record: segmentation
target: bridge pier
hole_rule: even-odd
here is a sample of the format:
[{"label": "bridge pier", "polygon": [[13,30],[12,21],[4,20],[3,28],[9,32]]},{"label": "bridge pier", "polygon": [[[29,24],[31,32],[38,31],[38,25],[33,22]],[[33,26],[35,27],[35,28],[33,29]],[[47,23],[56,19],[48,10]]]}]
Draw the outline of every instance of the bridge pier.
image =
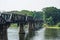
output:
[{"label": "bridge pier", "polygon": [[3,30],[3,40],[8,40],[7,33],[7,29]]},{"label": "bridge pier", "polygon": [[20,26],[19,29],[19,34],[25,34],[24,28],[24,24],[23,23],[19,23],[21,24],[18,26]]},{"label": "bridge pier", "polygon": [[33,23],[33,30],[35,30],[35,25],[37,24]]},{"label": "bridge pier", "polygon": [[29,22],[29,32],[32,31],[34,31],[35,24],[31,22]]},{"label": "bridge pier", "polygon": [[2,25],[0,25],[0,40],[8,40],[7,35],[7,31],[6,26]]}]

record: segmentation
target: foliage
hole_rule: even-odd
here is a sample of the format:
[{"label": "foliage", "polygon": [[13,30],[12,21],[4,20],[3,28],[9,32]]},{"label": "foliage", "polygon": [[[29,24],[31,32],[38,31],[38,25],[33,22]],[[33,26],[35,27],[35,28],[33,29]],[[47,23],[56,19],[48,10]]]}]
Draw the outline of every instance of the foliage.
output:
[{"label": "foliage", "polygon": [[13,22],[10,26],[10,27],[15,28],[17,28],[17,24],[13,24]]},{"label": "foliage", "polygon": [[43,8],[43,12],[45,16],[45,20],[44,18],[45,22],[49,25],[56,25],[60,20],[60,16],[59,18],[60,14],[60,10],[55,7],[45,7],[47,8]]},{"label": "foliage", "polygon": [[43,13],[42,12],[38,12],[34,11],[33,14],[34,12],[34,18],[40,20],[44,19],[43,18]]},{"label": "foliage", "polygon": [[60,22],[59,24],[58,22],[56,26],[60,27]]},{"label": "foliage", "polygon": [[33,16],[33,12],[31,11],[26,10],[23,10],[19,12],[21,13],[28,16]]}]

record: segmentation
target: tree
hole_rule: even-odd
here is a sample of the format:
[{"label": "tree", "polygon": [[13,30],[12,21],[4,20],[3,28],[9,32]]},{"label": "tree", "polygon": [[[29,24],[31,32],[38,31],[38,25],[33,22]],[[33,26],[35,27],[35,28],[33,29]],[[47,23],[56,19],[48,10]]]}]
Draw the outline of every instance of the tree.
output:
[{"label": "tree", "polygon": [[20,12],[28,16],[33,16],[33,12],[31,11],[25,10],[23,10]]},{"label": "tree", "polygon": [[42,12],[38,12],[34,11],[33,14],[34,12],[34,18],[39,20],[43,20],[43,13]]},{"label": "tree", "polygon": [[[43,8],[43,13],[45,13],[43,15],[45,15],[45,21],[46,21],[46,23],[48,22],[48,23],[52,23],[54,25],[57,24],[58,22],[60,22],[60,17],[59,17],[60,16],[60,12],[59,9],[57,9],[56,7],[46,7],[46,8]],[[48,19],[51,21],[47,21]],[[49,22],[52,21],[52,22]],[[50,17],[51,17],[51,18]],[[50,19],[49,19],[50,18]]]}]

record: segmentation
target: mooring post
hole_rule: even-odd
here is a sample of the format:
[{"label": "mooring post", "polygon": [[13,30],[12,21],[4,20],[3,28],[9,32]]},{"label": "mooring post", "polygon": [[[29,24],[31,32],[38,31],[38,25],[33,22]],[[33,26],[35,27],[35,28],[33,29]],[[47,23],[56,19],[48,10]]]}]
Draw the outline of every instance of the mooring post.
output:
[{"label": "mooring post", "polygon": [[6,26],[2,25],[0,25],[0,40],[8,40],[7,35],[7,31]]},{"label": "mooring post", "polygon": [[19,34],[25,34],[24,28],[24,24],[22,23],[20,23],[19,32]]}]

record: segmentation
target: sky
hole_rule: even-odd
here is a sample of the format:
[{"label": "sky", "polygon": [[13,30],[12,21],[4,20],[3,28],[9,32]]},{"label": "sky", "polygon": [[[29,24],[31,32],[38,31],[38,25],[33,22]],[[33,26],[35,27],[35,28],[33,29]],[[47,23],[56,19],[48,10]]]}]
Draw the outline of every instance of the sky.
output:
[{"label": "sky", "polygon": [[60,0],[0,0],[0,11],[8,11],[17,10],[21,11],[19,10],[26,10],[35,11],[39,11],[43,8],[48,7],[52,6],[51,7],[53,6],[59,8],[60,8]]}]

